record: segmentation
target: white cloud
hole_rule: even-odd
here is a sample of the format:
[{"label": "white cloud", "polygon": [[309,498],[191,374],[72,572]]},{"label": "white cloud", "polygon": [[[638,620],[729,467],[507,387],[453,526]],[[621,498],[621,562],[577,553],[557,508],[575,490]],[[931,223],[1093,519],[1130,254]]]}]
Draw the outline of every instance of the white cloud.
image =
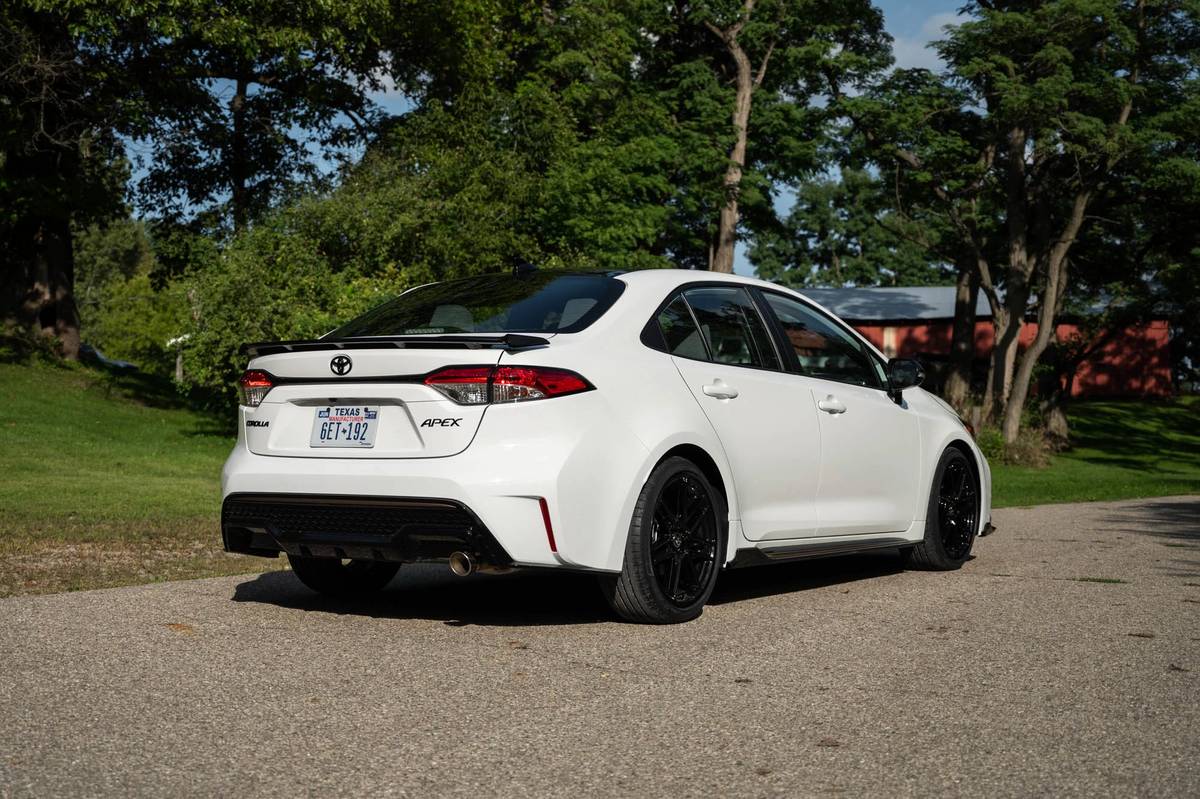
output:
[{"label": "white cloud", "polygon": [[893,50],[897,68],[924,68],[937,71],[943,68],[944,64],[933,49],[928,47],[929,42],[944,38],[944,26],[957,23],[961,20],[956,12],[948,11],[933,14],[924,21],[915,36],[895,36]]}]

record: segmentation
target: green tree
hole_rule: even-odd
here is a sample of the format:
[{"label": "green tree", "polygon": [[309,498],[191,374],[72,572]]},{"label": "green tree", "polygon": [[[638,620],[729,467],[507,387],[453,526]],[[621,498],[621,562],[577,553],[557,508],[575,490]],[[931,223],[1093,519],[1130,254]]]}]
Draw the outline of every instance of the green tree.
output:
[{"label": "green tree", "polygon": [[63,356],[77,358],[80,344],[79,315],[74,296],[72,225],[83,226],[122,213],[122,187],[126,174],[105,106],[120,103],[120,93],[101,63],[80,50],[67,18],[39,2],[14,2],[0,6],[0,168],[0,240],[3,244],[4,269],[0,275],[0,313],[5,325],[38,331],[57,341]]},{"label": "green tree", "polygon": [[[813,99],[826,95],[830,84],[860,86],[889,60],[888,38],[883,29],[882,13],[865,0],[820,0],[816,2],[791,2],[787,0],[716,0],[677,5],[675,45],[680,56],[702,62],[713,74],[722,90],[728,121],[720,139],[725,145],[718,214],[709,267],[715,271],[731,272],[743,214],[743,191],[756,188],[760,197],[751,197],[760,212],[771,207],[766,185],[771,178],[795,179],[816,169],[814,142],[826,118],[822,108],[813,106]],[[698,25],[709,35],[704,41],[687,28]]]},{"label": "green tree", "polygon": [[[886,169],[900,169],[915,186],[924,187],[924,203],[949,218],[974,259],[973,269],[992,306],[996,343],[986,404],[1000,420],[1006,441],[1016,439],[1034,370],[1053,337],[1057,317],[1071,289],[1074,247],[1086,233],[1094,201],[1122,177],[1121,167],[1132,155],[1174,147],[1180,136],[1193,138],[1196,134],[1166,125],[1179,106],[1195,102],[1200,6],[1191,1],[1081,0],[1072,2],[970,3],[963,8],[969,19],[949,29],[937,48],[948,68],[943,76],[909,73],[893,77],[881,89],[864,96],[838,98]],[[1023,352],[1018,350],[1018,334],[1031,307],[1038,321],[1038,335]],[[938,117],[955,120],[942,136]]]},{"label": "green tree", "polygon": [[137,181],[141,204],[159,215],[178,219],[200,215],[200,222],[217,229],[228,220],[240,231],[274,202],[303,186],[320,185],[322,172],[369,139],[377,113],[367,90],[380,87],[387,61],[378,34],[389,27],[390,9],[384,1],[271,3],[263,0],[161,0],[115,21],[127,34],[131,50],[123,62],[138,77],[140,114],[126,130],[134,139],[144,175]]},{"label": "green tree", "polygon": [[885,182],[863,170],[843,170],[838,179],[821,178],[802,183],[781,229],[758,234],[749,255],[760,277],[791,286],[914,286],[946,283],[951,273],[935,259],[940,231],[923,226],[895,210]]},{"label": "green tree", "polygon": [[75,294],[80,313],[84,337],[89,334],[89,325],[96,313],[105,303],[105,290],[108,285],[121,280],[127,280],[140,273],[148,275],[154,270],[156,261],[143,222],[128,218],[115,220],[106,224],[95,223],[85,228],[74,231],[73,237],[76,275]]},{"label": "green tree", "polygon": [[65,356],[76,357],[79,341],[72,231],[127,214],[125,188],[129,175],[121,137],[133,141],[144,171],[138,182],[142,203],[167,219],[193,217],[202,229],[221,230],[227,213],[237,230],[300,185],[311,185],[322,167],[366,140],[372,131],[373,107],[363,90],[379,84],[395,56],[388,60],[375,34],[389,20],[390,7],[381,0],[367,3],[165,0],[140,3],[119,0],[17,0],[0,8],[0,152],[0,226],[10,263],[0,284],[0,311],[7,323],[40,330],[57,339]]}]

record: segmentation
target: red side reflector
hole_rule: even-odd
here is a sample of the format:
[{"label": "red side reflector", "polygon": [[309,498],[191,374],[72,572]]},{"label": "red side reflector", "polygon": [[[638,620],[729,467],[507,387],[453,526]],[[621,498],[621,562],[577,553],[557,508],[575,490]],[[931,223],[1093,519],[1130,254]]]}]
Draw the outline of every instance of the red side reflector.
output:
[{"label": "red side reflector", "polygon": [[557,553],[557,548],[547,502],[544,497],[539,497],[539,503],[544,524],[550,548],[552,553]]}]

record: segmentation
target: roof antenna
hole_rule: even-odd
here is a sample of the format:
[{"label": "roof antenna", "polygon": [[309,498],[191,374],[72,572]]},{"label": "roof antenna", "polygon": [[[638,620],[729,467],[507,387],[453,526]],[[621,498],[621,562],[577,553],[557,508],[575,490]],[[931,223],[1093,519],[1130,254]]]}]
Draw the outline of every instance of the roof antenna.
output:
[{"label": "roof antenna", "polygon": [[518,277],[538,271],[538,267],[530,262],[522,260],[515,265],[512,270],[512,274],[514,277]]}]

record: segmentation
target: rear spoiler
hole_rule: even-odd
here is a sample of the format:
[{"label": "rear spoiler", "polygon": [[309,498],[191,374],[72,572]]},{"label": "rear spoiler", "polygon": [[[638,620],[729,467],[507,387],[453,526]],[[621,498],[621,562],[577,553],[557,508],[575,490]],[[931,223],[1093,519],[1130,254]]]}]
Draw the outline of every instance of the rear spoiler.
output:
[{"label": "rear spoiler", "polygon": [[392,347],[402,349],[501,349],[509,351],[521,350],[550,345],[549,338],[524,334],[507,333],[496,335],[464,334],[359,337],[343,339],[325,339],[251,343],[242,346],[241,353],[251,358],[288,352],[306,352],[328,350],[376,349]]}]

